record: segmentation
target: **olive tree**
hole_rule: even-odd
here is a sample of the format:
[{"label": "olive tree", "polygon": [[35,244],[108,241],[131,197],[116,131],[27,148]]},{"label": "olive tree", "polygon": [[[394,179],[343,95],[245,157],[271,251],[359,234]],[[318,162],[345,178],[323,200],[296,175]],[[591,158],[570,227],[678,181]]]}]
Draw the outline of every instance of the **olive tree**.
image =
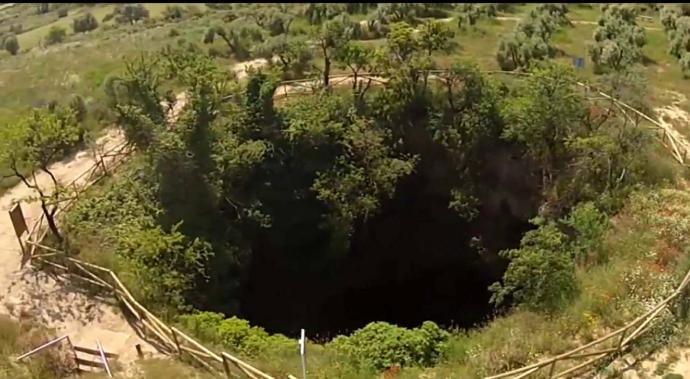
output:
[{"label": "olive tree", "polygon": [[613,5],[607,8],[599,20],[597,29],[594,34],[594,44],[589,47],[589,54],[595,66],[595,72],[600,73],[608,70],[619,71],[632,65],[641,62],[643,58],[642,47],[646,44],[645,30],[636,24],[636,12],[635,8]]},{"label": "olive tree", "polygon": [[16,55],[19,51],[19,44],[17,39],[15,35],[11,34],[7,36],[4,39],[2,44],[5,50],[7,51],[12,55]]},{"label": "olive tree", "polygon": [[45,38],[45,44],[50,45],[57,44],[63,42],[66,35],[66,31],[64,28],[57,26],[52,26],[49,31],[48,34]]},{"label": "olive tree", "polygon": [[[54,112],[47,109],[38,109],[15,125],[0,129],[0,161],[5,162],[13,175],[28,187],[36,191],[44,215],[51,231],[60,243],[63,239],[54,219],[60,203],[64,198],[67,192],[49,166],[55,161],[64,157],[71,147],[80,141],[83,134],[76,120],[73,112],[68,108],[57,107]],[[48,178],[48,184],[37,176],[43,172]]]},{"label": "olive tree", "polygon": [[81,33],[90,31],[95,30],[98,26],[98,22],[96,18],[90,13],[86,13],[81,16],[74,19],[72,25],[74,33]]},{"label": "olive tree", "polygon": [[228,47],[231,54],[241,60],[247,59],[250,55],[253,46],[264,41],[264,37],[261,29],[252,23],[248,23],[245,19],[237,19],[224,26],[215,26],[208,29],[204,37],[203,43],[213,43],[216,37],[220,37]]}]

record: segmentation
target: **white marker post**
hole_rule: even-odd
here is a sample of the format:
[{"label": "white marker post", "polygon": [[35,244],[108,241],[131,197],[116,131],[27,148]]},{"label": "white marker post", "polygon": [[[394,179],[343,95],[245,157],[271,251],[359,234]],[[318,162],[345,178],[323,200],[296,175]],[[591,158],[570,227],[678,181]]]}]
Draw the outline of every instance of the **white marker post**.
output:
[{"label": "white marker post", "polygon": [[302,369],[302,379],[306,379],[306,371],[305,350],[305,329],[301,329],[301,334],[300,338],[298,342],[299,346],[301,359]]}]

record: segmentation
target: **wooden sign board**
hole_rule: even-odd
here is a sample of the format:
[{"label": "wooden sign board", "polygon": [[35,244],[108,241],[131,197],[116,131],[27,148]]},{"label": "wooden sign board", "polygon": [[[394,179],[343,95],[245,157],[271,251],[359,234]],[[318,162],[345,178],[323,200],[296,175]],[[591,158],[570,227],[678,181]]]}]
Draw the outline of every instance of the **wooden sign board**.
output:
[{"label": "wooden sign board", "polygon": [[21,207],[18,202],[10,211],[9,213],[16,235],[19,239],[23,233],[28,231],[28,230],[23,213]]}]

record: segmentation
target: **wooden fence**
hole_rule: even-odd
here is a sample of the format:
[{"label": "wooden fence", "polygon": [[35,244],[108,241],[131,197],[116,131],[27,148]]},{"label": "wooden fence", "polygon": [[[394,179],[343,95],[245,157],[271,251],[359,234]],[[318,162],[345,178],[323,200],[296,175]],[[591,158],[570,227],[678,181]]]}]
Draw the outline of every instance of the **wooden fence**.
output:
[{"label": "wooden fence", "polygon": [[[274,378],[233,355],[223,352],[218,355],[194,339],[175,328],[167,325],[137,301],[115,273],[108,269],[70,257],[66,252],[47,246],[42,243],[49,230],[44,227],[45,216],[42,214],[29,231],[25,238],[19,237],[25,259],[34,264],[42,265],[61,275],[95,288],[111,293],[123,308],[134,318],[148,340],[156,342],[156,347],[162,352],[188,358],[213,372],[223,373],[228,377],[258,379],[272,379]],[[74,195],[62,203],[59,211],[64,211],[89,187],[104,177],[117,166],[124,162],[131,148],[123,142],[96,159],[96,164],[66,185],[74,190]],[[78,184],[81,179],[83,186]]]},{"label": "wooden fence", "polygon": [[[147,336],[159,342],[163,351],[176,354],[181,357],[188,357],[210,371],[223,372],[229,377],[247,377],[253,379],[273,379],[244,361],[224,352],[217,354],[177,329],[167,325],[139,303],[111,270],[69,257],[66,253],[41,244],[48,230],[43,227],[43,216],[32,227],[25,242],[30,247],[25,253],[30,259],[41,263],[67,276],[112,293],[123,307],[140,323]],[[607,358],[615,358],[628,349],[633,343],[650,330],[654,322],[662,312],[672,306],[687,289],[690,278],[689,271],[674,292],[652,309],[621,328],[585,345],[540,362],[487,378],[485,379],[524,378],[537,375],[550,378],[565,378],[580,373]],[[97,159],[96,164],[69,184],[74,187],[75,195],[63,204],[61,211],[70,206],[86,188],[99,180],[117,165],[125,160],[128,147],[124,143]],[[604,97],[619,107],[626,109],[645,119],[664,132],[662,141],[679,163],[685,165],[685,153],[678,148],[680,143],[674,133],[669,133],[664,125],[632,107],[584,83],[577,84]],[[304,93],[314,93],[316,80],[307,79],[282,82],[276,90],[275,97]],[[386,79],[374,73],[360,73],[357,78],[385,85]],[[331,76],[331,85],[341,84],[353,79],[353,74]],[[443,75],[447,70],[430,71],[431,79],[444,80]],[[530,74],[487,70],[487,74],[529,75]],[[87,175],[85,186],[79,187],[75,182]],[[108,165],[104,158],[121,156]],[[584,362],[573,364],[585,358]]]}]

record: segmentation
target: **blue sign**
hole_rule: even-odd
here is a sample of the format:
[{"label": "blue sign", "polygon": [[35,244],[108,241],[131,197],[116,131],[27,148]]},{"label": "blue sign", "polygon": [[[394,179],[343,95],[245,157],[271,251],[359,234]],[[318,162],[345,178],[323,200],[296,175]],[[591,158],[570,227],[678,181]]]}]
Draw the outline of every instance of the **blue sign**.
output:
[{"label": "blue sign", "polygon": [[576,68],[581,69],[583,69],[585,66],[585,61],[583,57],[574,57],[573,60],[573,64]]}]

